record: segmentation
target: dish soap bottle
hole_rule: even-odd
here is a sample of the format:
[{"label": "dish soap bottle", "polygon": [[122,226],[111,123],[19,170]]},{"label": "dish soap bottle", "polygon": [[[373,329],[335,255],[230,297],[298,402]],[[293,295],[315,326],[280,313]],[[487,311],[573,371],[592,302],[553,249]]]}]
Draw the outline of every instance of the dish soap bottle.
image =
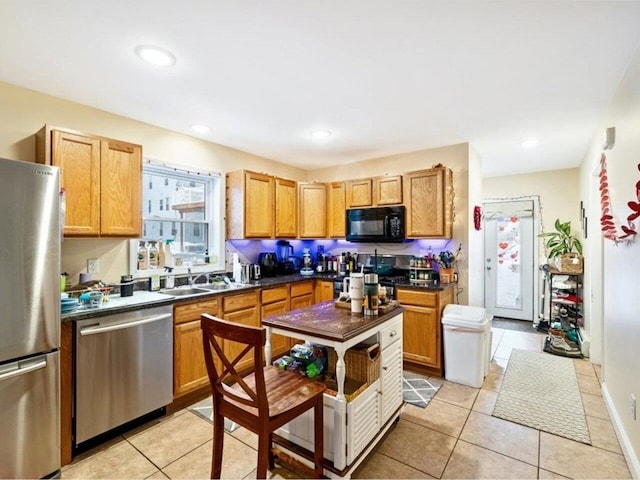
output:
[{"label": "dish soap bottle", "polygon": [[143,240],[139,242],[137,254],[137,261],[138,259],[137,268],[139,270],[146,270],[148,267],[148,251],[146,247],[146,242]]},{"label": "dish soap bottle", "polygon": [[158,267],[158,249],[156,245],[158,243],[155,241],[151,241],[150,243],[151,245],[148,250],[149,251],[148,262],[148,268],[155,269]]}]

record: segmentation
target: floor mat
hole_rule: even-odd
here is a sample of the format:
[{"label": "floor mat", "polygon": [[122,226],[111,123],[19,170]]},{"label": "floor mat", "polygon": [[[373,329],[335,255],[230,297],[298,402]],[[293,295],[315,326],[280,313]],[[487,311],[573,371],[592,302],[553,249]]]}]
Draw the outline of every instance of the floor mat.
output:
[{"label": "floor mat", "polygon": [[591,442],[574,365],[572,359],[555,356],[539,352],[513,349],[507,367],[493,413],[493,416],[587,444]]},{"label": "floor mat", "polygon": [[403,400],[408,403],[424,408],[428,405],[430,401],[435,395],[441,386],[439,382],[433,380],[410,372],[403,372]]}]

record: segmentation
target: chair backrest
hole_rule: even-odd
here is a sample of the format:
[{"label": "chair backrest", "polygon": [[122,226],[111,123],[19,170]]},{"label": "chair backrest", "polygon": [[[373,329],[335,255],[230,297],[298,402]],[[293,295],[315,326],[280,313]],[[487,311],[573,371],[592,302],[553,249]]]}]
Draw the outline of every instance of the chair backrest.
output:
[{"label": "chair backrest", "polygon": [[[244,325],[227,321],[204,313],[201,317],[201,328],[203,332],[203,344],[206,366],[214,396],[219,395],[220,399],[229,398],[236,402],[261,410],[268,409],[263,369],[264,363],[263,348],[265,344],[266,337],[264,328]],[[248,384],[236,370],[236,366],[252,349],[254,353],[254,370],[255,385]],[[235,356],[231,358],[226,355],[223,346],[223,341],[233,341],[246,346]],[[213,357],[212,348],[222,364],[219,371]],[[235,384],[240,385],[241,391],[229,387]]]}]

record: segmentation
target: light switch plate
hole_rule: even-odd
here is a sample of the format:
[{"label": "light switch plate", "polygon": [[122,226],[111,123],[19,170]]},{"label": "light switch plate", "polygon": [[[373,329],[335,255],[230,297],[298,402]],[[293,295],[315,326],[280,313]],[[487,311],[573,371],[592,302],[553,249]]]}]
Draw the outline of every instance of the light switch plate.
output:
[{"label": "light switch plate", "polygon": [[99,272],[99,262],[97,258],[93,258],[91,259],[87,259],[87,273],[92,274],[98,274]]}]

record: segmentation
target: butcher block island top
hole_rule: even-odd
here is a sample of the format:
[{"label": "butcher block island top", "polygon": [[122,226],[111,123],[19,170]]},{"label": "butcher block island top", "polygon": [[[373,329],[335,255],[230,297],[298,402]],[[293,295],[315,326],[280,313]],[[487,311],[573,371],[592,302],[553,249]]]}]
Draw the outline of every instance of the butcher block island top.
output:
[{"label": "butcher block island top", "polygon": [[349,310],[335,307],[333,300],[328,300],[309,307],[274,316],[264,318],[262,322],[263,326],[286,330],[288,332],[301,334],[303,339],[310,336],[335,342],[347,342],[365,332],[377,327],[403,312],[404,308],[399,306],[383,314],[375,315],[354,314]]},{"label": "butcher block island top", "polygon": [[[403,406],[402,391],[402,361],[403,307],[399,306],[374,316],[353,313],[349,310],[336,307],[332,299],[309,307],[264,318],[261,323],[266,327],[265,360],[271,364],[271,335],[277,334],[329,347],[335,351],[335,381],[337,388],[335,395],[324,392],[324,474],[330,478],[350,478],[352,473],[364,460],[398,419]],[[312,415],[308,412],[279,429],[274,436],[274,441],[287,450],[306,460],[312,458],[315,427]],[[371,352],[376,351],[378,356],[373,362],[367,364],[367,379],[355,395],[347,398],[344,392],[350,361],[352,366],[359,364],[348,354],[355,345],[369,347]]]}]

